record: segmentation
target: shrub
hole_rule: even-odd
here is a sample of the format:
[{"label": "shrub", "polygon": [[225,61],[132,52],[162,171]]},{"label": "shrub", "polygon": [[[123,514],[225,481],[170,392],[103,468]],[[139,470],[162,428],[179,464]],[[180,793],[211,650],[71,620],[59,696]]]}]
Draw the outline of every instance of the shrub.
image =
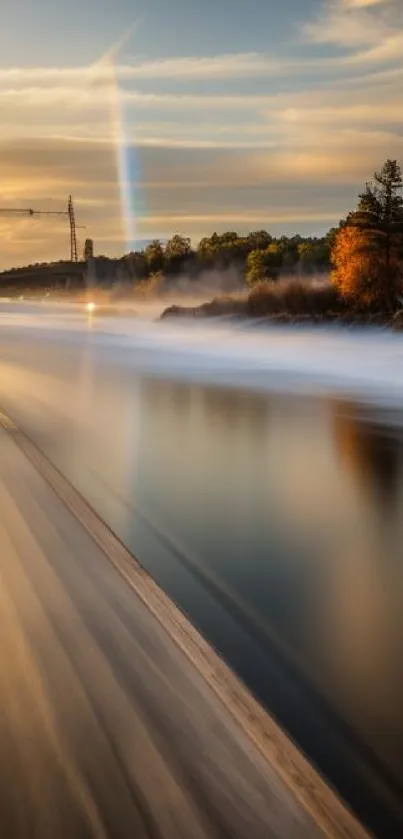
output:
[{"label": "shrub", "polygon": [[293,315],[324,316],[329,313],[339,313],[343,308],[342,300],[336,288],[327,283],[320,284],[308,283],[293,279],[288,281],[284,280],[276,283],[268,282],[259,283],[249,292],[248,299],[249,310],[251,315],[264,317],[265,316],[285,314]]},{"label": "shrub", "polygon": [[151,299],[163,294],[165,284],[162,272],[157,272],[143,279],[136,283],[135,288],[135,296],[146,299]]}]

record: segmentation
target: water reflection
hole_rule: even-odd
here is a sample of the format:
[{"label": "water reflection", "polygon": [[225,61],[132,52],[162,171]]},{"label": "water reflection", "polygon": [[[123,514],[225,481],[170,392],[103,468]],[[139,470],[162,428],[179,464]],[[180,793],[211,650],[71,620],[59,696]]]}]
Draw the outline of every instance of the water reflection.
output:
[{"label": "water reflection", "polygon": [[134,491],[153,519],[182,551],[183,560],[206,576],[218,597],[264,641],[278,643],[351,725],[386,768],[403,782],[403,685],[400,653],[403,634],[400,512],[402,499],[401,488],[402,436],[383,426],[376,415],[358,408],[327,401],[278,396],[267,396],[156,381],[143,381],[140,390],[140,455]]},{"label": "water reflection", "polygon": [[338,405],[335,411],[335,433],[342,460],[359,482],[363,491],[371,491],[376,493],[384,514],[388,515],[393,512],[399,496],[403,442],[402,433],[398,426],[392,431],[376,421],[376,412],[360,407]]}]

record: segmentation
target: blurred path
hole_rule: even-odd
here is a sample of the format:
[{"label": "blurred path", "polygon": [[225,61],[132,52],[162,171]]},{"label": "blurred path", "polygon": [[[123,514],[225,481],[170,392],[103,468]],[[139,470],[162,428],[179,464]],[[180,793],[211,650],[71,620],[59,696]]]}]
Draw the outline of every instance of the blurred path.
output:
[{"label": "blurred path", "polygon": [[[219,701],[217,695],[71,512],[22,451],[17,434],[2,427],[0,431],[0,699],[0,836],[44,839],[94,837],[181,839],[227,837],[310,839],[321,836],[364,837],[364,833],[314,774],[307,778],[306,801],[324,798],[321,829]],[[290,752],[295,758],[294,780],[298,786],[298,757],[290,743]],[[205,657],[207,669],[216,662],[213,652]],[[280,732],[274,751],[287,741]],[[67,496],[74,491],[60,478]],[[105,541],[113,538],[105,527]],[[88,510],[89,524],[96,517]],[[99,534],[104,526],[98,521]]]}]

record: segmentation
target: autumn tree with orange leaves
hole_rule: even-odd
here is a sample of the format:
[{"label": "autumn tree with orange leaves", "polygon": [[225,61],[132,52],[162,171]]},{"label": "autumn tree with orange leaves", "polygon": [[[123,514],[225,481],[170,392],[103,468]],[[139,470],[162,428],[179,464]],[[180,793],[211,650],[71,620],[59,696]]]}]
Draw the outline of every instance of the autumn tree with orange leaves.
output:
[{"label": "autumn tree with orange leaves", "polygon": [[380,172],[374,174],[374,183],[366,185],[366,191],[360,195],[357,209],[351,213],[336,235],[331,255],[333,267],[332,280],[344,297],[360,305],[371,306],[390,311],[396,308],[399,297],[402,293],[403,263],[403,199],[399,193],[403,186],[402,173],[397,161],[388,160]]}]

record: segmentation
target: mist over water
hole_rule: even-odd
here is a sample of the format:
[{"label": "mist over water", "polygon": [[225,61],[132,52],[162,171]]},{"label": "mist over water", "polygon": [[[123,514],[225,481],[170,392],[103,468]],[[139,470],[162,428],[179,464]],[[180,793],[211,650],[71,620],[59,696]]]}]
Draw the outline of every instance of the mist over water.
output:
[{"label": "mist over water", "polygon": [[267,325],[267,321],[240,319],[235,322],[228,318],[158,320],[168,301],[127,301],[109,305],[107,298],[102,298],[90,313],[85,303],[69,302],[44,304],[30,301],[0,303],[0,320],[3,330],[22,328],[26,334],[44,341],[59,341],[65,344],[81,341],[84,335],[87,347],[99,348],[99,353],[106,353],[114,347],[125,347],[124,365],[150,374],[201,382],[247,387],[251,389],[343,394],[358,397],[366,402],[394,406],[403,406],[403,344],[399,335],[388,329],[371,327],[307,326]]}]

